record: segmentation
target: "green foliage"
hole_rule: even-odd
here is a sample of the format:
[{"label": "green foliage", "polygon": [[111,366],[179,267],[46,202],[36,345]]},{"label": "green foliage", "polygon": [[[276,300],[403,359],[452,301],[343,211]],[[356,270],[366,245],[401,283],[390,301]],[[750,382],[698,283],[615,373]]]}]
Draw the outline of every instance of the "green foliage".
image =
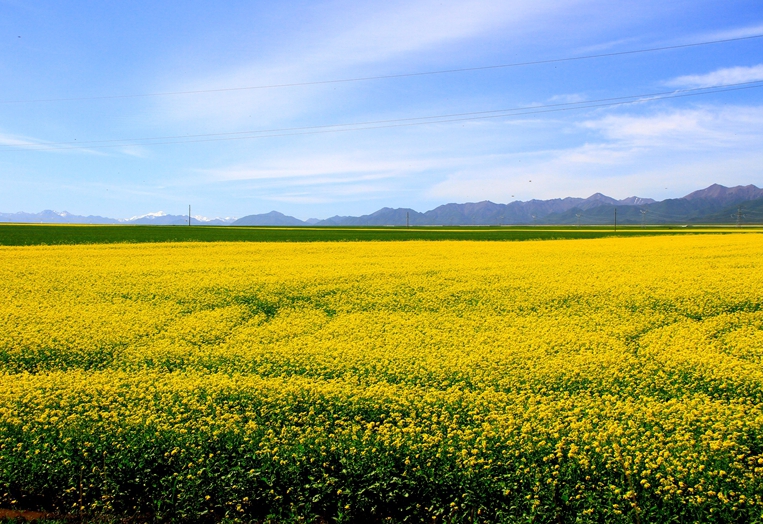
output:
[{"label": "green foliage", "polygon": [[[0,224],[0,245],[40,245],[161,242],[288,242],[357,241],[446,240],[467,240],[506,241],[601,238],[617,234],[608,227],[581,228],[565,226],[539,227],[385,227],[315,227],[179,226],[93,225],[56,225]],[[618,233],[632,235],[660,234],[679,231],[672,228],[664,227],[644,229],[620,227]],[[699,230],[693,229],[686,232],[698,234]]]}]

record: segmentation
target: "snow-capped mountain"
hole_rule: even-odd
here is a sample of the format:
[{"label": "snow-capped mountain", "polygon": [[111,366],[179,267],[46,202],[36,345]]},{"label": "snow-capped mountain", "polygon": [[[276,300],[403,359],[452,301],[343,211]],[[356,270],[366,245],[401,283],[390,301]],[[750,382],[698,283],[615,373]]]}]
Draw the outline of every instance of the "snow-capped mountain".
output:
[{"label": "snow-capped mountain", "polygon": [[59,212],[50,210],[45,210],[39,213],[28,213],[24,212],[10,213],[0,213],[0,222],[13,223],[38,223],[61,224],[67,223],[74,224],[116,224],[120,222],[115,219],[99,216],[86,216],[74,215],[66,211]]},{"label": "snow-capped mountain", "polygon": [[[162,211],[158,211],[121,220],[122,223],[129,224],[160,225],[188,225],[188,215],[171,215]],[[193,215],[191,218],[191,225],[225,225],[230,224],[237,219],[230,217],[222,218],[210,218],[199,215]]]},{"label": "snow-capped mountain", "polygon": [[[0,222],[13,223],[83,224],[126,224],[149,225],[188,225],[188,215],[171,215],[161,211],[143,214],[124,219],[116,219],[99,216],[83,216],[72,214],[66,211],[45,210],[39,213],[28,213],[24,212],[10,213],[0,213]],[[233,223],[236,217],[212,218],[197,215],[191,217],[191,225],[225,225]]]},{"label": "snow-capped mountain", "polygon": [[160,211],[153,213],[149,213],[132,217],[127,219],[119,219],[120,222],[130,223],[131,222],[135,222],[139,220],[146,219],[152,220],[157,219],[168,216],[167,214],[162,211]]}]

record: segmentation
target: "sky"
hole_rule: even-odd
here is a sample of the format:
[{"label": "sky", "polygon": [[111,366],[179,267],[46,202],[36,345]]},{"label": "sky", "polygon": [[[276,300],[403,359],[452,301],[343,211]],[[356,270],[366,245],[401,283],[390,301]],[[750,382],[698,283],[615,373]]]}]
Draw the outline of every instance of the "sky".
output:
[{"label": "sky", "polygon": [[[613,197],[676,198],[711,184],[763,186],[763,38],[747,38],[763,34],[763,3],[758,0],[644,0],[324,1],[149,2],[0,0],[0,212],[53,210],[123,219],[152,212],[187,213],[208,217],[239,217],[276,210],[302,219],[370,213],[382,207],[409,207],[423,212],[444,203],[586,197],[598,191]],[[625,52],[730,39],[734,41],[640,53]],[[618,55],[577,60],[558,60],[613,53]],[[470,71],[417,75],[456,68]],[[671,93],[680,97],[658,98],[653,93]],[[621,96],[634,103],[612,105]],[[743,83],[734,90],[713,87]],[[509,67],[491,66],[542,61]]]}]

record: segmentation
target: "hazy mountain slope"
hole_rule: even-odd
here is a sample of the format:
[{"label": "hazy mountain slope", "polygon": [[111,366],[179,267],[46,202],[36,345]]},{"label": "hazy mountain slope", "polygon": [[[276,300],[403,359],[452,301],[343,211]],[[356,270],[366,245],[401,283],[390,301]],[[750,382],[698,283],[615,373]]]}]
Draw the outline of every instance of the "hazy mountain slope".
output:
[{"label": "hazy mountain slope", "polygon": [[758,199],[737,203],[733,203],[725,207],[716,213],[711,214],[701,218],[702,223],[727,223],[731,224],[736,223],[738,208],[741,212],[741,224],[763,224],[763,197]]},{"label": "hazy mountain slope", "polygon": [[12,213],[0,213],[0,222],[17,223],[39,223],[62,224],[66,223],[75,224],[115,224],[120,222],[115,219],[98,216],[87,216],[73,215],[65,211],[61,212],[57,212],[50,210],[45,210],[39,213],[28,213],[24,212]]},{"label": "hazy mountain slope", "polygon": [[730,223],[734,221],[730,215],[736,212],[737,205],[763,198],[763,190],[751,185],[728,188],[716,184],[704,190],[694,192],[682,198],[666,200],[638,206],[616,206],[608,204],[586,209],[576,207],[562,213],[552,213],[542,219],[543,224],[577,224],[579,219],[581,225],[602,224],[613,224],[615,207],[617,207],[617,220],[619,224],[642,224],[701,223]]},{"label": "hazy mountain slope", "polygon": [[757,187],[751,184],[746,186],[737,186],[729,188],[718,184],[713,184],[707,188],[693,192],[682,198],[689,201],[711,200],[718,203],[723,206],[730,205],[740,202],[755,200],[763,197],[763,189]]},{"label": "hazy mountain slope", "polygon": [[632,197],[619,201],[598,193],[586,199],[569,197],[562,199],[518,201],[507,204],[498,204],[488,201],[461,204],[453,203],[442,205],[432,210],[422,213],[406,208],[383,208],[371,214],[358,217],[346,216],[336,216],[319,222],[315,225],[329,226],[344,225],[366,226],[375,225],[406,225],[406,212],[411,225],[487,225],[510,224],[527,224],[539,221],[549,214],[563,212],[572,208],[588,209],[599,206],[603,203],[614,203],[627,206],[635,202],[654,202],[654,200]]},{"label": "hazy mountain slope", "polygon": [[371,214],[357,217],[351,216],[335,216],[318,222],[314,225],[321,226],[388,226],[393,225],[402,226],[406,225],[406,219],[408,215],[410,225],[425,225],[424,214],[408,208],[396,208],[396,209],[385,207]]},{"label": "hazy mountain slope", "polygon": [[241,218],[231,223],[231,225],[266,226],[303,226],[308,224],[294,217],[285,215],[276,211],[272,211],[264,214],[249,215]]}]

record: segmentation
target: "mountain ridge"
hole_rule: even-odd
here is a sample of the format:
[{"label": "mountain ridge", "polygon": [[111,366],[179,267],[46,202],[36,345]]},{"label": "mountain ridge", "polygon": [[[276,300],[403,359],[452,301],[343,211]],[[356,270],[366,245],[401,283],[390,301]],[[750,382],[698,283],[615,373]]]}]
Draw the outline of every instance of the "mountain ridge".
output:
[{"label": "mountain ridge", "polygon": [[[763,190],[754,185],[727,187],[717,183],[693,192],[682,197],[660,201],[634,196],[618,200],[601,193],[595,193],[587,198],[569,197],[544,200],[515,201],[505,204],[488,201],[443,204],[423,213],[410,208],[382,208],[370,214],[358,216],[335,216],[321,220],[312,218],[304,221],[274,210],[267,213],[248,215],[238,219],[191,216],[191,225],[280,226],[426,226],[557,224],[574,224],[587,225],[613,223],[614,209],[618,208],[618,223],[625,224],[697,223],[704,221],[712,223],[733,222],[732,207],[748,201],[749,215],[744,217],[746,221],[763,221],[757,214],[763,198]],[[46,210],[39,213],[0,213],[0,222],[22,223],[85,224],[188,225],[188,215],[172,215],[161,212],[150,213],[125,219],[116,219],[94,215],[84,216]]]},{"label": "mountain ridge", "polygon": [[[0,213],[0,222],[11,223],[73,224],[103,224],[148,225],[188,225],[188,215],[170,215],[161,211],[132,217],[128,219],[117,219],[94,215],[85,216],[72,214],[66,211],[58,212],[51,210],[45,210],[39,213],[18,212],[14,213]],[[231,218],[220,218],[210,219],[199,216],[191,216],[191,225],[227,225],[236,220]]]},{"label": "mountain ridge", "polygon": [[[551,213],[565,211],[577,206],[587,210],[607,202],[622,205],[634,205],[638,203],[654,203],[654,199],[631,196],[620,201],[600,193],[596,193],[587,198],[570,197],[544,200],[516,201],[506,204],[498,204],[488,200],[477,202],[444,204],[433,209],[422,213],[410,208],[395,208],[385,207],[367,215],[355,216],[335,216],[309,224],[305,222],[298,224],[292,222],[287,225],[345,226],[462,225],[476,225],[515,224],[530,223],[540,216],[545,216]],[[232,225],[281,225],[266,223],[265,217],[275,212],[265,214],[249,215],[235,221]],[[297,221],[294,217],[287,217]]]}]

